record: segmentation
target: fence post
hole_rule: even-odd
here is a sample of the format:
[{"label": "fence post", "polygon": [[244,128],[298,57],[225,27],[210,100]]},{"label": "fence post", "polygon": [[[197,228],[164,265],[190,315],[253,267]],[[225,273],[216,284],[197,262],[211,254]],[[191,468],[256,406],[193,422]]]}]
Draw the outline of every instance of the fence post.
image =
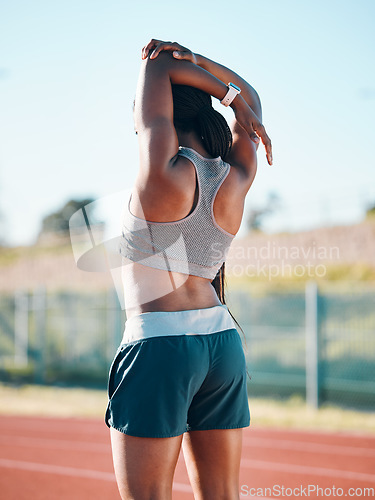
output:
[{"label": "fence post", "polygon": [[35,369],[34,376],[35,382],[41,384],[45,382],[46,358],[46,315],[47,311],[46,296],[46,290],[44,286],[38,288],[34,291],[33,302],[33,308],[35,316],[35,339],[36,343],[35,348]]},{"label": "fence post", "polygon": [[306,352],[306,403],[316,409],[318,409],[319,405],[320,379],[319,374],[319,320],[318,316],[319,312],[318,307],[318,290],[317,283],[312,281],[306,282],[305,295],[305,328],[306,336],[305,340]]},{"label": "fence post", "polygon": [[21,290],[17,290],[14,295],[15,311],[14,323],[15,347],[14,361],[16,365],[24,366],[28,364],[28,356],[29,318],[29,305],[28,292]]},{"label": "fence post", "polygon": [[107,343],[107,360],[111,360],[114,354],[120,343],[122,337],[122,333],[123,328],[122,323],[122,311],[121,306],[119,302],[116,290],[109,289],[107,293],[107,321],[108,335],[107,337],[109,341]]}]

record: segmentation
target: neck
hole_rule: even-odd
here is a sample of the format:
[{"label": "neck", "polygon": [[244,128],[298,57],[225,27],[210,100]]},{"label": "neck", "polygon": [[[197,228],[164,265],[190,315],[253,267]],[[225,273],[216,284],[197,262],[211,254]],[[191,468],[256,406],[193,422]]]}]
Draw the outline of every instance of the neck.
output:
[{"label": "neck", "polygon": [[194,132],[183,132],[177,130],[178,140],[180,146],[192,148],[204,157],[213,157],[207,151],[204,146],[201,138]]}]

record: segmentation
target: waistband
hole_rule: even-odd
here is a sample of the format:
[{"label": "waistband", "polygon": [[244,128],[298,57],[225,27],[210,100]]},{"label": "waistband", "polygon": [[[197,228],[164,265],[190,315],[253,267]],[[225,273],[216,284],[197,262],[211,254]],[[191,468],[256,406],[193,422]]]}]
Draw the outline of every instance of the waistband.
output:
[{"label": "waistband", "polygon": [[166,311],[146,312],[132,317],[125,322],[125,328],[122,341],[122,344],[153,337],[187,335],[201,335],[210,334],[230,329],[235,329],[236,327],[226,305],[219,305],[208,308],[191,310],[164,312]]}]

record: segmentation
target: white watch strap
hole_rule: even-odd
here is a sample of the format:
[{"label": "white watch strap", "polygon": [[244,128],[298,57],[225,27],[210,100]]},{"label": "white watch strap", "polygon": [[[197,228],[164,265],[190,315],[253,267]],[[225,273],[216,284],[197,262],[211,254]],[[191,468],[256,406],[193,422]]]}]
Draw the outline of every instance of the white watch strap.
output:
[{"label": "white watch strap", "polygon": [[220,101],[221,103],[222,104],[227,107],[231,104],[234,99],[241,91],[241,90],[233,86],[233,84],[229,83],[228,86],[228,91],[224,98]]}]

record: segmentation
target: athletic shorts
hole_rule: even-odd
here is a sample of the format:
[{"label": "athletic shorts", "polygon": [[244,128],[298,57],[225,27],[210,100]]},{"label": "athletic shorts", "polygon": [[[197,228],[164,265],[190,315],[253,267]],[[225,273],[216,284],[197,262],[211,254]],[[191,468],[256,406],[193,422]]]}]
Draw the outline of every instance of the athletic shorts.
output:
[{"label": "athletic shorts", "polygon": [[204,309],[170,312],[148,312],[132,317],[126,322],[123,340],[116,353],[109,372],[108,389],[109,400],[105,417],[106,425],[131,436],[160,438],[177,436],[189,431],[202,430],[243,428],[250,425],[246,377],[246,363],[240,336],[225,304]]}]

